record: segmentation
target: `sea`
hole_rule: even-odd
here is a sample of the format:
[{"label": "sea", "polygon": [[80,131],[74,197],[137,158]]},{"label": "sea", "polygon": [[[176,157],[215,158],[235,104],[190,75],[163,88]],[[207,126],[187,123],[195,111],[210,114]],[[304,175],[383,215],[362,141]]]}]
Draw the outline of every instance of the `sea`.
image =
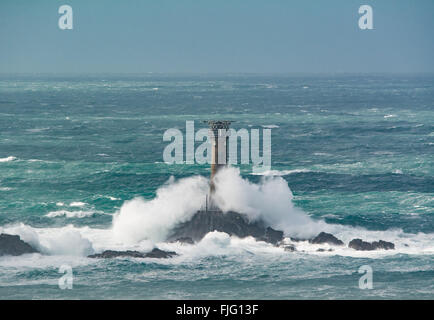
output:
[{"label": "sea", "polygon": [[[29,74],[0,76],[0,233],[17,234],[41,253],[0,257],[0,299],[434,299],[434,74],[144,74],[53,75]],[[185,133],[186,121],[194,121],[196,131],[206,127],[205,120],[231,120],[234,130],[271,129],[271,168],[261,173],[254,172],[251,164],[236,164],[222,171],[216,184],[221,210],[244,212],[252,221],[260,219],[275,228],[285,231],[286,243],[295,245],[294,253],[252,238],[239,239],[222,232],[211,232],[196,244],[166,243],[165,238],[176,225],[191,218],[195,211],[203,207],[208,188],[210,169],[208,164],[189,163],[167,164],[162,155],[169,142],[163,140],[164,133],[171,128]],[[86,256],[106,250],[135,250],[145,252],[155,248],[177,252],[178,256],[168,259],[136,258],[92,259]],[[385,240],[395,243],[395,250],[356,251],[347,245],[354,237],[369,241]],[[290,239],[308,239],[322,231],[331,233],[344,242],[344,246],[319,245]]]}]

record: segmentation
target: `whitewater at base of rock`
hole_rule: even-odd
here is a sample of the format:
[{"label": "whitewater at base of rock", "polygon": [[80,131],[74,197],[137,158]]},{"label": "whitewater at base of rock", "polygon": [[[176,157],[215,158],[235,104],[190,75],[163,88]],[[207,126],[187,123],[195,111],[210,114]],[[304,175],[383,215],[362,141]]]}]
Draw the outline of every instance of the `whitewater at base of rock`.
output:
[{"label": "whitewater at base of rock", "polygon": [[199,210],[192,218],[192,219],[177,226],[175,228],[168,240],[171,241],[176,241],[183,238],[183,241],[194,242],[200,241],[207,233],[215,231],[224,232],[232,236],[242,238],[250,236],[254,237],[257,241],[263,241],[276,244],[283,239],[283,231],[279,231],[265,225],[263,221],[249,222],[247,217],[245,215],[231,211],[226,213],[219,210]]}]

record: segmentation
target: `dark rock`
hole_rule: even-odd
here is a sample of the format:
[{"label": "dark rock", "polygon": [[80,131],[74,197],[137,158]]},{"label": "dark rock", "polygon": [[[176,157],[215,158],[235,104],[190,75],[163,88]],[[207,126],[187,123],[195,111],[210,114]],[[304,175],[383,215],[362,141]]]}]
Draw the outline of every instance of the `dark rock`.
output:
[{"label": "dark rock", "polygon": [[348,246],[351,248],[356,249],[354,250],[365,251],[374,250],[374,249],[371,243],[363,241],[364,240],[358,239],[354,239],[352,240],[351,240]]},{"label": "dark rock", "polygon": [[275,230],[270,227],[267,227],[264,239],[265,241],[273,244],[277,244],[279,241],[283,240],[283,232],[281,231]]},{"label": "dark rock", "polygon": [[299,242],[308,241],[308,239],[299,238],[291,237],[290,236],[291,241],[295,242]]},{"label": "dark rock", "polygon": [[11,255],[16,256],[28,253],[34,253],[39,252],[27,243],[20,239],[19,235],[0,234],[0,256],[5,255]]},{"label": "dark rock", "polygon": [[315,251],[320,252],[324,252],[327,250],[323,248],[320,248]]},{"label": "dark rock", "polygon": [[284,251],[292,252],[296,251],[296,249],[294,245],[285,245],[284,247]]},{"label": "dark rock", "polygon": [[98,254],[89,255],[88,257],[91,258],[110,258],[123,257],[127,257],[144,258],[145,256],[144,254],[138,251],[130,251],[132,250],[122,251],[107,250],[103,252]]},{"label": "dark rock", "polygon": [[154,248],[153,250],[147,253],[142,253],[138,251],[133,251],[129,250],[125,251],[121,251],[107,250],[99,254],[95,254],[87,256],[90,258],[110,258],[123,257],[146,258],[169,258],[177,255],[176,252],[168,251],[164,251],[157,248]]},{"label": "dark rock", "polygon": [[363,251],[368,251],[380,249],[388,250],[390,249],[394,249],[395,247],[393,243],[384,241],[383,240],[377,241],[372,242],[372,243],[364,241],[360,239],[354,239],[352,240],[351,240],[348,246],[356,250]]},{"label": "dark rock", "polygon": [[395,249],[395,245],[393,243],[382,240],[378,240],[380,241],[376,241],[372,242],[372,246],[373,245],[375,249],[393,250]]},{"label": "dark rock", "polygon": [[328,233],[322,232],[319,234],[314,238],[308,241],[313,244],[322,244],[326,243],[332,245],[344,245],[344,244],[341,240],[337,239],[334,235]]},{"label": "dark rock", "polygon": [[157,248],[155,248],[150,252],[146,253],[145,256],[147,258],[169,258],[177,255],[177,253],[172,251],[164,251]]},{"label": "dark rock", "polygon": [[250,222],[244,214],[233,212],[224,213],[218,210],[201,210],[194,215],[191,220],[180,224],[176,226],[167,240],[170,241],[176,241],[176,239],[185,238],[190,238],[194,241],[199,241],[208,233],[214,231],[224,232],[232,236],[233,235],[242,238],[251,236],[258,240],[265,241],[274,244],[276,244],[283,239],[283,232],[265,226],[263,222]]}]

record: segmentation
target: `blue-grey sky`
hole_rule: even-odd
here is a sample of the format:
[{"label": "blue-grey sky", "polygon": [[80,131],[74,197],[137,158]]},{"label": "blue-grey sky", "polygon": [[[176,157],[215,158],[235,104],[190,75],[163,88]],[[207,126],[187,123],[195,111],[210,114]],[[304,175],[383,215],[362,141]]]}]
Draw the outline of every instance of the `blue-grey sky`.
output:
[{"label": "blue-grey sky", "polygon": [[[212,73],[217,72],[280,73],[303,72],[315,73],[332,72],[434,72],[434,0],[250,0],[76,0],[0,0],[0,73],[136,73],[153,72]],[[374,30],[360,30],[358,26],[358,8],[365,3],[373,7]],[[60,30],[58,26],[58,7],[68,3],[73,9],[73,30]]]}]

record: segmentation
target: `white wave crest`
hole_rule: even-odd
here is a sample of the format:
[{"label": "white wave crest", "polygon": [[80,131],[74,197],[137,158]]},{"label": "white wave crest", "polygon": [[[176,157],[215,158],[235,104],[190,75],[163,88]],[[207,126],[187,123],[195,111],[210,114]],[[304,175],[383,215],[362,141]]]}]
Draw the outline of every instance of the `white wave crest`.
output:
[{"label": "white wave crest", "polygon": [[299,173],[305,173],[312,172],[311,170],[307,169],[294,169],[292,170],[269,170],[262,172],[256,173],[252,173],[252,175],[275,176],[282,176],[294,174]]},{"label": "white wave crest", "polygon": [[68,218],[82,218],[90,216],[98,212],[92,211],[71,211],[63,210],[59,210],[57,211],[52,211],[45,215],[47,217],[53,218],[56,217],[60,217],[64,216]]},{"label": "white wave crest", "polygon": [[[149,201],[139,198],[125,202],[119,212],[115,214],[113,221],[113,229],[116,239],[125,243],[135,243],[145,239],[156,241],[163,241],[173,227],[177,224],[188,220],[198,210],[203,207],[209,187],[207,178],[196,176],[179,180],[175,182],[171,179],[157,191],[157,195],[154,199]],[[321,229],[321,223],[314,222],[302,211],[294,207],[292,203],[292,194],[285,180],[279,177],[267,177],[259,184],[254,184],[241,177],[238,168],[227,168],[219,172],[215,179],[216,185],[215,202],[225,212],[230,210],[246,214],[251,221],[261,219],[271,226],[283,230],[287,233],[296,236],[311,236]]]},{"label": "white wave crest", "polygon": [[83,202],[79,202],[79,201],[77,202],[72,202],[70,203],[70,207],[82,207],[86,205],[87,204]]},{"label": "white wave crest", "polygon": [[0,162],[8,162],[17,160],[17,158],[13,156],[7,156],[9,157],[1,158],[0,157]]},{"label": "white wave crest", "polygon": [[[230,253],[237,254],[242,252],[257,253],[271,253],[292,254],[264,242],[256,241],[252,238],[239,239],[220,232],[211,232],[195,245],[184,245],[177,243],[163,243],[169,233],[176,224],[187,220],[203,206],[209,188],[208,179],[201,176],[193,176],[176,181],[173,177],[157,190],[155,199],[149,200],[137,198],[125,202],[113,218],[112,228],[104,229],[71,226],[50,228],[34,228],[23,224],[12,226],[0,227],[0,233],[18,234],[24,240],[45,254],[85,256],[94,252],[100,252],[107,249],[148,251],[155,245],[163,249],[169,249],[190,257]],[[305,254],[374,257],[378,255],[403,253],[408,254],[434,254],[434,234],[409,234],[399,230],[374,231],[361,228],[342,225],[330,224],[312,219],[304,212],[293,205],[292,201],[293,195],[285,180],[278,176],[264,176],[259,183],[253,183],[241,177],[238,168],[227,168],[217,173],[215,200],[217,205],[225,212],[230,210],[246,214],[251,221],[260,219],[272,227],[284,231],[288,241],[293,237],[308,239],[322,231],[331,233],[344,242],[346,246],[330,248],[326,245],[315,245],[305,241],[294,243],[299,253]],[[368,252],[359,252],[347,247],[348,243],[356,237],[367,241],[377,241],[381,239],[395,243],[396,250]],[[96,212],[89,211],[71,211],[62,210],[51,212],[46,216],[84,217]],[[317,249],[327,249],[318,253]]]},{"label": "white wave crest", "polygon": [[28,243],[43,254],[56,255],[62,255],[85,256],[93,253],[94,251],[91,241],[85,237],[72,226],[68,226],[59,228],[35,228],[22,224],[1,228],[0,229],[0,233],[14,234],[19,235],[22,240]]}]

